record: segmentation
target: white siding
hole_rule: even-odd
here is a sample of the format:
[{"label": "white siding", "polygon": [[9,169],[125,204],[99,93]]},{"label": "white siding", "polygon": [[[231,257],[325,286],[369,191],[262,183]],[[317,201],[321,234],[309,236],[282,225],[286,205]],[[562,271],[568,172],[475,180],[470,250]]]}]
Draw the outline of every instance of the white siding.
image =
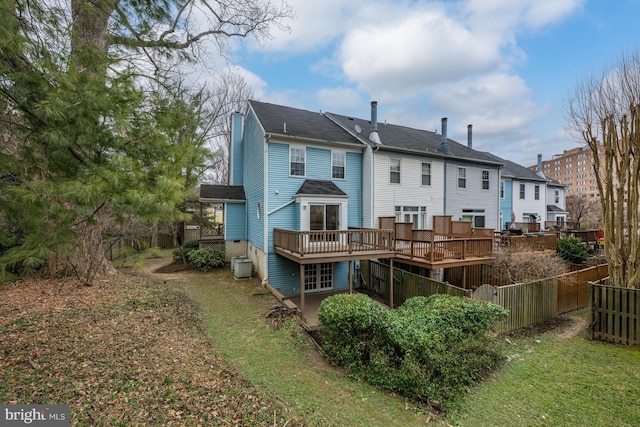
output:
[{"label": "white siding", "polygon": [[[446,215],[452,215],[454,221],[462,218],[464,209],[484,209],[485,213],[485,227],[500,230],[499,219],[499,200],[500,174],[498,166],[485,166],[448,160],[446,166],[446,174],[447,178],[446,187]],[[458,188],[458,167],[466,168],[466,188]],[[489,189],[482,189],[482,170],[489,170]]]},{"label": "white siding", "polygon": [[[546,185],[542,182],[523,181],[515,179],[513,181],[513,208],[516,218],[516,222],[523,222],[523,213],[536,213],[544,223],[546,216]],[[535,185],[540,185],[540,199],[535,201],[534,197]],[[520,184],[525,184],[525,199],[520,199]]]},{"label": "white siding", "polygon": [[[425,228],[432,228],[432,215],[442,215],[444,198],[443,161],[436,158],[412,156],[379,151],[374,154],[374,177],[373,208],[374,216],[373,227],[378,227],[378,218],[382,216],[395,216],[395,206],[427,206]],[[400,184],[389,184],[389,161],[390,157],[401,159],[401,175]],[[431,185],[422,187],[422,162],[431,163]]]}]

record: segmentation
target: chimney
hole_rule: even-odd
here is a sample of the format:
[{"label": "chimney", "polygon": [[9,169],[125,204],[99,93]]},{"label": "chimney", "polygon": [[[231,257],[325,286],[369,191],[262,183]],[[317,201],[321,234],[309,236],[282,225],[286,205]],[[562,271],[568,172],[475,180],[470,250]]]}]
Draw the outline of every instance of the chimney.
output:
[{"label": "chimney", "polygon": [[472,148],[472,124],[469,124],[467,127],[468,134],[467,137],[468,144],[468,148]]},{"label": "chimney", "polygon": [[536,173],[539,177],[544,178],[546,178],[543,172],[542,171],[542,154],[538,154],[537,157],[537,162]]},{"label": "chimney", "polygon": [[381,140],[377,131],[377,101],[371,101],[371,130],[369,140],[376,144],[381,144]]},{"label": "chimney", "polygon": [[449,147],[448,143],[447,132],[447,119],[445,116],[441,121],[442,125],[441,140],[441,151],[446,154],[450,155],[452,154]]}]

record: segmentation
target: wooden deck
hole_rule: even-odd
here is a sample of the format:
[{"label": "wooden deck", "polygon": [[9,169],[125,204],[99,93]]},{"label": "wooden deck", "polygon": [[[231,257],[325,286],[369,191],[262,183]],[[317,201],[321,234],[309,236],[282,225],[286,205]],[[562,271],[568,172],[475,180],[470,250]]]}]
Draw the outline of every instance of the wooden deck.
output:
[{"label": "wooden deck", "polygon": [[299,231],[280,229],[274,229],[274,242],[275,252],[299,264],[313,264],[323,262],[335,262],[376,258],[391,258],[395,255],[393,234],[393,230],[367,229],[333,230],[317,231]]},{"label": "wooden deck", "polygon": [[311,293],[305,295],[304,311],[300,309],[301,304],[301,300],[299,296],[286,299],[285,301],[289,300],[291,304],[285,304],[289,306],[293,305],[299,316],[305,329],[309,331],[315,331],[319,329],[318,311],[321,304],[324,299],[330,296],[340,294],[348,294],[347,290],[342,291],[335,291]]}]

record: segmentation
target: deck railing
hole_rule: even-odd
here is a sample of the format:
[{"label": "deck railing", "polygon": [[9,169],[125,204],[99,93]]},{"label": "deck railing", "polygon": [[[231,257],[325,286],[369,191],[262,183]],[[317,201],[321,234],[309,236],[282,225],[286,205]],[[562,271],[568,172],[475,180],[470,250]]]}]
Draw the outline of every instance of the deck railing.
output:
[{"label": "deck railing", "polygon": [[496,248],[505,249],[514,252],[535,251],[556,250],[557,235],[554,233],[528,233],[530,234],[518,235],[501,235],[497,234],[495,238]]},{"label": "deck railing", "polygon": [[447,260],[453,260],[457,259],[462,260],[473,257],[491,257],[493,253],[493,238],[473,238],[471,239],[457,239],[429,240],[413,239],[409,240],[399,239],[396,240],[396,252],[403,255],[407,256],[411,259],[423,259],[431,263]]},{"label": "deck railing", "polygon": [[368,229],[357,229],[329,231],[299,231],[283,229],[274,229],[274,246],[300,255],[319,254],[348,253],[370,251],[393,251],[413,259],[422,259],[430,263],[448,260],[462,260],[472,257],[492,257],[494,241],[493,237],[464,239],[453,239],[433,240],[426,235],[424,230],[413,230],[412,234],[413,238],[406,239],[394,238],[394,230]]},{"label": "deck railing", "polygon": [[316,231],[298,231],[275,228],[274,233],[274,246],[300,255],[317,254],[347,253],[373,251],[394,251],[394,230],[366,229],[332,230]]}]

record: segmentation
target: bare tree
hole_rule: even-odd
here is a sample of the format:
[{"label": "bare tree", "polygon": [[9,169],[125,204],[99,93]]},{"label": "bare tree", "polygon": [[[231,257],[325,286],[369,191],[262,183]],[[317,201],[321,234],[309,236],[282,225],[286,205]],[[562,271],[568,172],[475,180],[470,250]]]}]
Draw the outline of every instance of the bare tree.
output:
[{"label": "bare tree", "polygon": [[589,200],[584,195],[571,194],[566,197],[566,209],[568,213],[568,221],[576,223],[580,223],[593,207]]},{"label": "bare tree", "polygon": [[234,112],[241,112],[249,99],[255,98],[254,92],[243,77],[232,72],[228,72],[220,77],[215,88],[208,101],[212,113],[210,118],[211,130],[209,143],[211,151],[217,153],[219,160],[215,168],[207,177],[208,182],[219,184],[229,184],[230,178],[230,161],[229,156],[231,144],[231,129],[230,114]]},{"label": "bare tree", "polygon": [[493,268],[492,272],[493,278],[493,282],[502,286],[517,283],[527,282],[560,275],[567,272],[567,265],[560,259],[554,256],[533,251],[519,252],[511,252],[507,250],[498,250],[494,252],[495,259],[492,263]]},{"label": "bare tree", "polygon": [[567,114],[571,129],[587,143],[593,152],[593,167],[600,198],[605,238],[604,247],[612,283],[617,286],[640,289],[640,228],[638,212],[640,160],[640,57],[637,52],[620,56],[612,68],[599,77],[592,77],[579,84],[569,102]]}]

